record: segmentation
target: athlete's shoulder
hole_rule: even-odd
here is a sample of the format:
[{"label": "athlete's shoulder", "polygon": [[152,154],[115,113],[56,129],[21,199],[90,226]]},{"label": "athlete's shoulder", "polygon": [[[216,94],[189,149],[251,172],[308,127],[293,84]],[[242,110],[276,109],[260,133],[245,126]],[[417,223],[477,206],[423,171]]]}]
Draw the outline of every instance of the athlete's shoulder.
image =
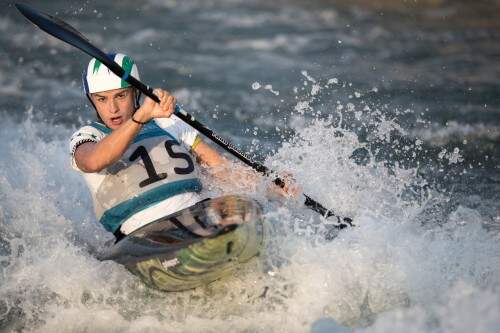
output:
[{"label": "athlete's shoulder", "polygon": [[111,129],[107,127],[102,123],[95,121],[91,121],[93,122],[89,122],[88,124],[81,127],[75,132],[75,134],[81,131],[90,131],[97,132],[103,134],[107,134],[111,133]]},{"label": "athlete's shoulder", "polygon": [[183,122],[174,114],[167,118],[155,118],[154,121],[155,124],[164,129],[169,128],[181,126]]},{"label": "athlete's shoulder", "polygon": [[174,114],[168,118],[159,118],[154,120],[157,125],[170,134],[176,138],[179,142],[183,142],[189,149],[194,142],[198,134],[198,131],[183,121]]},{"label": "athlete's shoulder", "polygon": [[175,117],[175,115],[170,116],[172,117],[166,118],[158,118],[154,119],[151,123],[160,128],[177,139],[178,139],[180,132],[182,132],[181,128],[183,128],[179,126],[178,120],[180,120]]},{"label": "athlete's shoulder", "polygon": [[89,142],[98,142],[108,134],[104,125],[97,123],[92,123],[82,127],[73,133],[70,139],[70,149],[72,155],[78,146],[84,143]]}]

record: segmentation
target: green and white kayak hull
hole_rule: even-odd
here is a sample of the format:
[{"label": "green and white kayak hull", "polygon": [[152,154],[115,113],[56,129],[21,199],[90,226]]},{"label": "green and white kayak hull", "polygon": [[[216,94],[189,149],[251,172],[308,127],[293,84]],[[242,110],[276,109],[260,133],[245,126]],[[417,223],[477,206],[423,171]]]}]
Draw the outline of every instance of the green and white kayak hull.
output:
[{"label": "green and white kayak hull", "polygon": [[133,232],[109,249],[103,259],[107,260],[111,259],[123,264],[132,272],[137,275],[149,286],[165,291],[179,291],[194,288],[214,281],[231,273],[239,266],[259,254],[263,247],[265,227],[260,206],[256,201],[242,196],[225,196],[201,202],[178,212],[152,222]]}]

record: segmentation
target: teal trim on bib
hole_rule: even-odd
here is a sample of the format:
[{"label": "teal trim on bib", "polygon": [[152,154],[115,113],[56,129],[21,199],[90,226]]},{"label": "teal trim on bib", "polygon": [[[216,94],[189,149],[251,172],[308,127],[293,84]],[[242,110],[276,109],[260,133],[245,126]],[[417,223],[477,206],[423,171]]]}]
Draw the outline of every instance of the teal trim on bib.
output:
[{"label": "teal trim on bib", "polygon": [[89,125],[104,133],[107,135],[109,135],[111,133],[111,129],[105,126],[104,124],[96,122],[93,122]]},{"label": "teal trim on bib", "polygon": [[117,230],[126,219],[139,212],[155,204],[179,194],[191,192],[200,192],[202,189],[202,185],[199,179],[186,179],[162,185],[128,200],[127,200],[104,212],[99,222],[103,225],[106,230],[113,233]]},{"label": "teal trim on bib", "polygon": [[[145,139],[155,137],[167,135],[172,139],[179,143],[175,138],[175,137],[165,130],[158,126],[154,121],[150,121],[145,124],[141,130],[136,136],[133,141],[133,143],[139,142]],[[104,133],[108,135],[113,131],[104,125],[103,123],[93,122],[89,125]]]}]

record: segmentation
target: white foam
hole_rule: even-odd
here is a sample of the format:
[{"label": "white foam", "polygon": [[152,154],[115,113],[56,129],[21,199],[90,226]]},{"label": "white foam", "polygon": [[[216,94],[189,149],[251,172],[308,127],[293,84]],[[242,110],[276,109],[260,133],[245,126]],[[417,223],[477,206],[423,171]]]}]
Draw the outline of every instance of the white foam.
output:
[{"label": "white foam", "polygon": [[[274,51],[278,49],[283,49],[290,52],[297,52],[301,50],[308,45],[310,40],[308,38],[297,36],[288,36],[279,34],[271,38],[259,38],[243,39],[231,40],[226,43],[226,47],[231,50],[242,50],[248,49],[258,51]],[[211,45],[215,48],[220,48],[220,45]],[[209,43],[204,45],[210,45]]]},{"label": "white foam", "polygon": [[[498,298],[500,255],[498,237],[482,228],[483,216],[476,210],[460,206],[437,225],[421,225],[418,221],[425,207],[436,205],[446,197],[434,196],[415,202],[402,201],[401,194],[408,185],[417,184],[416,170],[393,169],[390,174],[382,163],[371,160],[366,166],[357,165],[350,157],[354,149],[363,147],[354,134],[320,121],[302,127],[299,134],[267,160],[267,164],[278,170],[292,172],[306,193],[340,214],[352,216],[357,226],[341,233],[334,241],[326,242],[321,234],[327,223],[293,202],[286,204],[264,203],[269,226],[267,246],[260,259],[249,263],[233,276],[206,287],[184,293],[166,294],[149,289],[119,265],[95,260],[95,253],[111,238],[95,223],[87,191],[79,176],[70,169],[66,139],[73,131],[27,120],[21,124],[5,123],[0,134],[0,200],[1,238],[9,244],[10,253],[2,252],[0,299],[3,314],[18,308],[25,316],[10,318],[10,325],[37,331],[142,331],[149,330],[198,331],[307,331],[318,318],[331,317],[342,324],[374,331],[382,331],[416,322],[413,331],[426,331],[429,323],[438,323],[436,331],[459,331],[462,326],[486,332],[497,323],[500,306]],[[226,190],[239,192],[233,185]],[[254,195],[262,199],[265,193]],[[468,310],[474,317],[466,316]]]},{"label": "white foam", "polygon": [[434,125],[429,128],[419,129],[412,132],[413,136],[418,137],[435,146],[439,146],[444,145],[453,140],[458,141],[473,141],[479,139],[496,140],[500,140],[500,127],[493,125],[480,123],[474,124],[466,124],[455,121],[449,121],[445,127],[437,125]]}]

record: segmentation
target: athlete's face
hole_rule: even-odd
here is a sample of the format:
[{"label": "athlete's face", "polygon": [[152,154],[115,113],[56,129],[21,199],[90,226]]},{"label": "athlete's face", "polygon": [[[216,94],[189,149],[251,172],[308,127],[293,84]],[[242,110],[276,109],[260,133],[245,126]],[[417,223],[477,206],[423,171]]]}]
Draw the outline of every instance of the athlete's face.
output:
[{"label": "athlete's face", "polygon": [[101,92],[91,94],[91,98],[96,108],[99,115],[107,127],[113,130],[117,129],[129,119],[132,117],[134,110],[134,104],[135,94],[133,88],[121,88],[112,90]]}]

